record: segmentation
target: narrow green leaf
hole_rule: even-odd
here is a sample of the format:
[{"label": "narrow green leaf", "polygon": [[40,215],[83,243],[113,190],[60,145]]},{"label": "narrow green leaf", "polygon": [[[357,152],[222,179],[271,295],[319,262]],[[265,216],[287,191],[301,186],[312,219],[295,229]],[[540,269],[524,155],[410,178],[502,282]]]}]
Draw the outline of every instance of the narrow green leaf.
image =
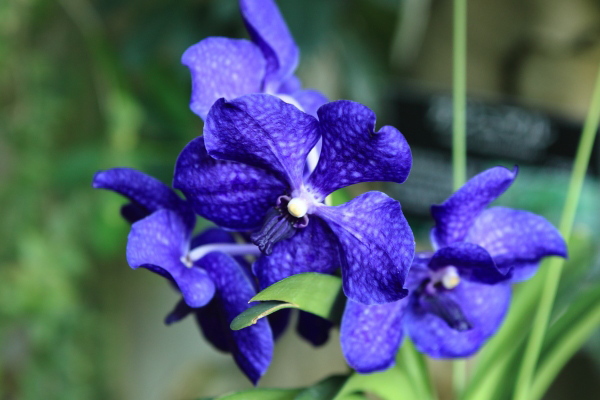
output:
[{"label": "narrow green leaf", "polygon": [[335,397],[348,378],[348,376],[336,375],[327,378],[315,385],[304,390],[297,395],[294,400],[329,400]]},{"label": "narrow green leaf", "polygon": [[239,330],[257,323],[258,320],[271,314],[276,311],[286,308],[298,308],[294,305],[289,303],[277,301],[265,301],[267,302],[262,302],[247,309],[232,320],[230,327],[233,330]]},{"label": "narrow green leaf", "polygon": [[294,400],[297,395],[303,390],[301,389],[250,389],[221,396],[216,398],[219,400]]},{"label": "narrow green leaf", "polygon": [[419,398],[424,400],[433,398],[433,389],[426,363],[423,355],[417,351],[410,339],[405,339],[397,355],[397,366],[404,369],[413,387],[414,391],[419,397]]},{"label": "narrow green leaf", "polygon": [[544,354],[552,348],[558,346],[558,342],[564,339],[566,334],[581,320],[586,318],[589,313],[593,311],[600,302],[600,285],[598,285],[583,291],[580,291],[575,299],[573,299],[561,315],[552,323],[551,328],[548,332],[544,345]]},{"label": "narrow green leaf", "polygon": [[338,323],[342,315],[345,302],[345,297],[341,289],[342,285],[341,278],[330,275],[314,273],[305,273],[291,276],[268,287],[252,298],[251,301],[276,301],[290,303],[292,306],[330,320]]},{"label": "narrow green leaf", "polygon": [[583,293],[549,329],[542,357],[535,373],[530,393],[530,399],[540,399],[553,381],[564,365],[600,325],[600,287]]},{"label": "narrow green leaf", "polygon": [[[541,360],[535,376],[530,399],[540,398],[560,369],[589,335],[597,325],[595,310],[600,302],[600,286],[581,293],[551,326],[545,339]],[[506,392],[509,385],[505,383],[514,381],[519,364],[519,359],[522,355],[525,348],[525,334],[529,326],[523,321],[524,327],[521,332],[513,330],[513,341],[494,352],[493,362],[486,362],[482,365],[477,364],[475,375],[462,400],[485,400],[495,398],[502,398],[499,392]]]}]

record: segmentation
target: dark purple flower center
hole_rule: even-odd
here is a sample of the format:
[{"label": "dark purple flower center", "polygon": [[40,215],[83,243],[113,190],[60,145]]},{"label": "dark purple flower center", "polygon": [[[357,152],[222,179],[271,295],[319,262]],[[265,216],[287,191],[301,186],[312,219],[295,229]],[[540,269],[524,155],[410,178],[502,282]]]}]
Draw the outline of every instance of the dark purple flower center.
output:
[{"label": "dark purple flower center", "polygon": [[451,298],[450,293],[459,284],[460,280],[455,267],[449,267],[439,271],[433,272],[431,277],[424,280],[417,293],[421,307],[426,311],[434,314],[446,322],[451,328],[461,332],[472,329],[472,326],[465,315],[460,305]]},{"label": "dark purple flower center", "polygon": [[288,196],[279,196],[276,206],[269,210],[266,216],[262,227],[251,235],[252,242],[266,255],[271,254],[274,246],[277,242],[291,238],[295,233],[297,229],[305,228],[308,224],[309,220],[306,214],[299,218],[292,215],[288,209],[288,205],[292,199]]}]

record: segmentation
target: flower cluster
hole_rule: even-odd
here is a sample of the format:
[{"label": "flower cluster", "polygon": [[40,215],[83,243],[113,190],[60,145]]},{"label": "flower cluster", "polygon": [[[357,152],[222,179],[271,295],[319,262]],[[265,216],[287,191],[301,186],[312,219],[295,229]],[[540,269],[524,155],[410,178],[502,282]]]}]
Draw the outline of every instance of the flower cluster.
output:
[{"label": "flower cluster", "polygon": [[[391,125],[375,130],[376,115],[366,106],[347,100],[328,102],[320,92],[302,89],[294,74],[299,52],[273,0],[240,0],[242,15],[252,41],[210,37],[187,49],[181,61],[192,71],[191,109],[205,121],[203,135],[189,142],[176,161],[173,186],[184,194],[185,200],[166,184],[133,169],[118,168],[97,172],[92,186],[121,193],[131,201],[121,209],[124,217],[132,224],[127,246],[127,261],[132,268],[144,267],[166,278],[183,297],[166,319],[168,325],[193,313],[207,339],[218,349],[230,352],[247,377],[256,384],[269,365],[273,351],[273,342],[288,321],[285,314],[236,332],[228,329],[232,319],[249,307],[248,301],[257,292],[286,277],[303,272],[340,273],[347,302],[341,326],[341,346],[349,364],[359,372],[372,372],[390,367],[405,332],[412,338],[418,349],[434,357],[462,357],[473,353],[496,331],[509,305],[511,282],[527,279],[534,273],[541,258],[550,255],[566,256],[566,247],[559,233],[543,218],[527,212],[499,207],[484,209],[511,184],[517,173],[498,166],[478,175],[441,205],[431,207],[436,225],[431,236],[435,252],[415,254],[414,239],[399,202],[378,191],[367,192],[342,205],[330,206],[326,200],[332,192],[353,184],[372,181],[405,182],[412,165],[411,151],[403,135]],[[310,314],[301,314],[298,331],[315,345],[326,341],[331,323]],[[217,226],[195,234],[196,216],[209,220]]]}]

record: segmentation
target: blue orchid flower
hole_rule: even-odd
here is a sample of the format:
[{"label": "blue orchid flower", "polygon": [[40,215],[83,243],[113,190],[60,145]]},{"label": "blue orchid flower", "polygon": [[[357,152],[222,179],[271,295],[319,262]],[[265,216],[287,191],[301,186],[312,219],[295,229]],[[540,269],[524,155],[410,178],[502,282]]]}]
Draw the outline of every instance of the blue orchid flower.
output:
[{"label": "blue orchid flower", "polygon": [[[182,152],[176,164],[174,186],[182,191],[197,213],[226,229],[241,231],[253,231],[252,239],[267,256],[260,257],[252,266],[262,288],[291,275],[304,272],[332,273],[341,265],[344,291],[349,298],[367,304],[395,301],[405,296],[404,281],[414,254],[414,238],[398,202],[379,192],[368,192],[343,205],[332,207],[324,203],[325,198],[334,191],[352,184],[369,181],[391,181],[401,183],[407,178],[412,161],[409,147],[401,133],[389,125],[375,132],[375,114],[365,106],[349,101],[339,101],[323,105],[318,111],[318,120],[274,96],[254,93],[231,101],[219,99],[211,109],[206,120],[203,136],[192,141]],[[309,175],[304,173],[307,156],[318,140],[322,140],[322,150],[316,166]]]},{"label": "blue orchid flower", "polygon": [[411,294],[405,299],[384,305],[368,306],[350,301],[346,305],[341,328],[341,343],[343,352],[349,364],[359,372],[371,372],[385,369],[393,365],[395,355],[405,332],[409,335],[418,350],[436,358],[454,358],[471,356],[497,331],[509,306],[511,295],[510,283],[530,278],[543,258],[550,255],[567,257],[566,243],[558,231],[544,218],[529,212],[501,207],[485,208],[512,184],[518,172],[501,167],[495,167],[475,176],[441,205],[432,206],[432,213],[436,223],[431,235],[435,251],[416,255],[406,283]]},{"label": "blue orchid flower", "polygon": [[211,37],[203,40],[187,49],[182,57],[182,63],[190,69],[192,80],[192,91],[190,108],[204,120],[210,108],[218,98],[234,99],[246,94],[257,93],[265,93],[275,95],[312,115],[316,115],[316,110],[327,101],[327,97],[315,90],[302,90],[300,81],[294,74],[299,58],[299,50],[292,37],[286,24],[273,0],[240,0],[240,9],[246,26],[252,40]]},{"label": "blue orchid flower", "polygon": [[212,228],[192,238],[195,221],[195,216],[188,203],[177,196],[175,192],[159,181],[136,170],[125,168],[117,168],[96,173],[92,186],[119,192],[132,201],[122,209],[129,221],[133,222],[127,244],[127,261],[132,268],[146,268],[168,279],[181,293],[183,298],[164,321],[169,324],[177,321],[193,312],[205,336],[218,349],[232,353],[235,361],[252,382],[256,383],[268,368],[273,352],[273,334],[267,321],[260,321],[248,329],[233,331],[228,328],[234,318],[250,306],[247,301],[256,294],[255,282],[244,259],[236,256],[257,253],[255,245],[236,244],[231,235],[220,229]]}]

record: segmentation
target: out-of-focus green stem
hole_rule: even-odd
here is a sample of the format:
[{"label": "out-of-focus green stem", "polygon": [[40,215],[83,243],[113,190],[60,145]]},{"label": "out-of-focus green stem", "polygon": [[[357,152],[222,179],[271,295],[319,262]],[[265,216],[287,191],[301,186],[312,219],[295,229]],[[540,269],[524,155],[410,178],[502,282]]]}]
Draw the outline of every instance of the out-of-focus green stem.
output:
[{"label": "out-of-focus green stem", "polygon": [[[466,145],[466,79],[467,19],[467,0],[454,0],[453,25],[453,137],[452,141],[453,179],[453,185],[455,190],[461,187],[466,181],[466,166],[467,162]],[[463,360],[458,360],[453,363],[453,384],[455,395],[457,399],[463,391],[466,383],[466,362]]]},{"label": "out-of-focus green stem", "polygon": [[432,386],[425,360],[423,355],[416,350],[412,342],[408,339],[406,339],[399,351],[397,359],[397,367],[403,367],[413,386],[414,391],[419,399],[427,400],[431,400],[434,398]]},{"label": "out-of-focus green stem", "polygon": [[453,171],[453,184],[455,190],[461,187],[466,181],[466,70],[466,51],[467,45],[466,40],[467,0],[454,0],[453,67],[453,134],[452,149]]},{"label": "out-of-focus green stem", "polygon": [[[545,284],[525,352],[517,380],[514,395],[514,400],[530,400],[530,393],[533,375],[535,371],[551,313],[565,259],[559,258],[554,258],[549,261]],[[589,111],[584,126],[576,156],[560,225],[560,231],[567,242],[569,241],[584,181],[600,119],[600,69],[599,69]]]}]

